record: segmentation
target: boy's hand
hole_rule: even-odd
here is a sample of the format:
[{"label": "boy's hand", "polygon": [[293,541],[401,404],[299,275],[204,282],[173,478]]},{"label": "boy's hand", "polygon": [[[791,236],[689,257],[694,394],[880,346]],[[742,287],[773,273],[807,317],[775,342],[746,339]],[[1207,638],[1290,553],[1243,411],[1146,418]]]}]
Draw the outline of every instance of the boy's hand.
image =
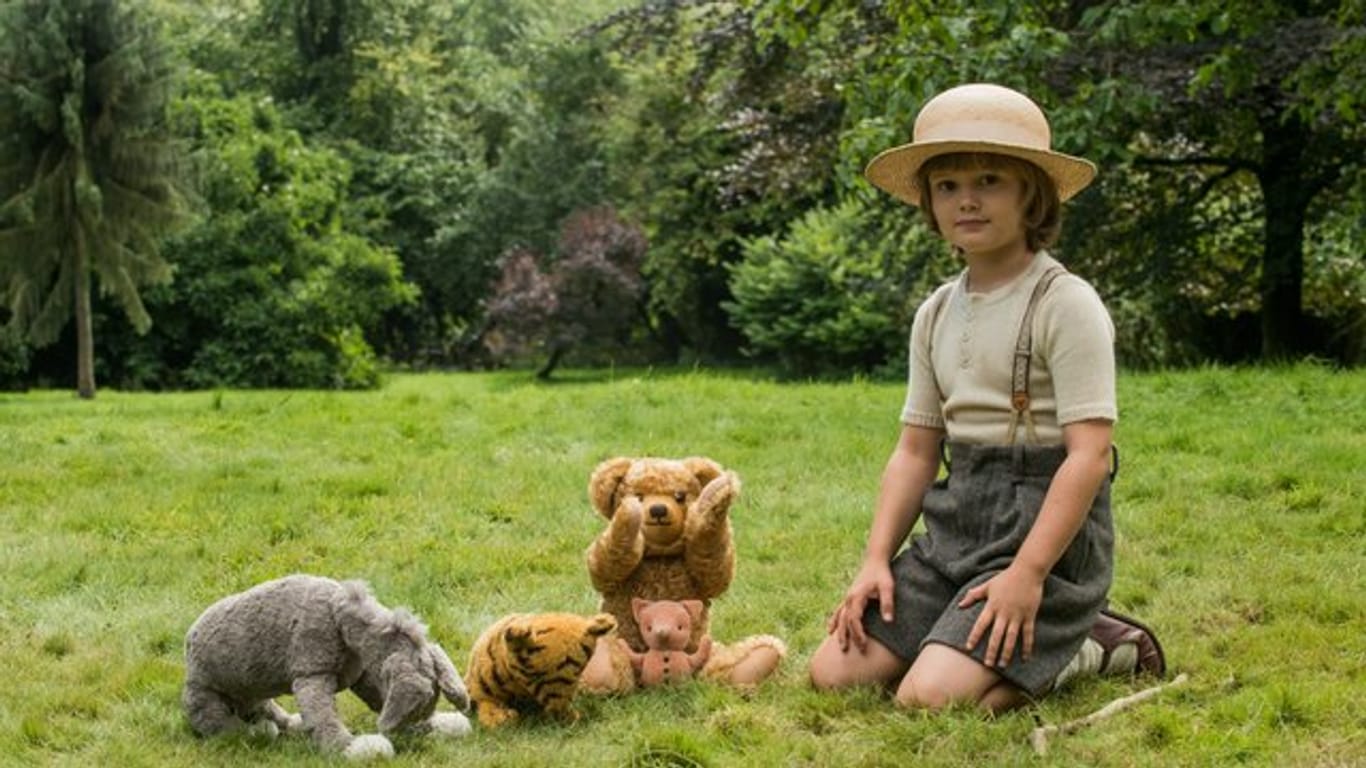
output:
[{"label": "boy's hand", "polygon": [[841,651],[848,652],[851,642],[860,653],[866,651],[868,639],[861,620],[869,599],[878,600],[883,621],[890,622],[893,616],[894,587],[890,564],[885,561],[866,562],[828,622],[827,633],[836,635]]},{"label": "boy's hand", "polygon": [[974,649],[990,629],[990,633],[983,661],[986,666],[1005,667],[1011,662],[1017,645],[1021,646],[1021,659],[1027,661],[1033,656],[1035,621],[1043,592],[1043,580],[1024,568],[1012,565],[966,593],[958,607],[965,608],[985,599],[986,604],[970,632],[965,646],[968,651]]}]

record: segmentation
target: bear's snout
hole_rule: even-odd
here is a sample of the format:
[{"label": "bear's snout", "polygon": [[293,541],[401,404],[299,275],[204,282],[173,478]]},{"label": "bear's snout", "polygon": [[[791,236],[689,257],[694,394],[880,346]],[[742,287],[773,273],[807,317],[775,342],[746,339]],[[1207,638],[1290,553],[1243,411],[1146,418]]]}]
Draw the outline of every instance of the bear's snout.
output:
[{"label": "bear's snout", "polygon": [[669,514],[669,510],[667,506],[661,503],[650,506],[648,511],[651,519],[654,521],[661,521],[667,519]]}]

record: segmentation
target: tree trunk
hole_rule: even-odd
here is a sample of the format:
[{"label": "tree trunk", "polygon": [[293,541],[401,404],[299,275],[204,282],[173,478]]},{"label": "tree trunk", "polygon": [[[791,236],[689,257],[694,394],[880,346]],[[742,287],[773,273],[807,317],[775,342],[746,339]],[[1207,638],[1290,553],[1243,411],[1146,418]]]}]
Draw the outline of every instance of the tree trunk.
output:
[{"label": "tree trunk", "polygon": [[79,396],[84,399],[92,399],[95,395],[95,386],[93,352],[93,334],[92,325],[90,271],[84,234],[78,223],[74,229],[74,297],[77,350],[77,387]]},{"label": "tree trunk", "polygon": [[560,362],[567,349],[567,345],[556,343],[551,346],[549,357],[546,362],[536,373],[536,378],[543,380],[549,380],[553,372]]},{"label": "tree trunk", "polygon": [[1311,351],[1304,332],[1302,297],[1304,274],[1304,229],[1308,205],[1315,192],[1309,186],[1304,166],[1308,136],[1299,120],[1281,121],[1276,114],[1263,121],[1263,163],[1259,178],[1265,206],[1265,222],[1260,289],[1261,306],[1262,358],[1267,361],[1289,359],[1301,356]]}]

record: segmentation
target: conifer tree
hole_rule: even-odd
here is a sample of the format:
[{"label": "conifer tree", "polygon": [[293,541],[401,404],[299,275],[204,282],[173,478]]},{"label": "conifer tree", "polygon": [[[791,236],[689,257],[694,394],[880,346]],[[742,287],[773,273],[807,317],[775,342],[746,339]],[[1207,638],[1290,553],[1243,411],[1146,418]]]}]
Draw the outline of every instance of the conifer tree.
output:
[{"label": "conifer tree", "polygon": [[84,399],[95,394],[91,296],[94,275],[101,292],[116,299],[137,330],[144,331],[152,322],[142,302],[140,288],[170,279],[171,269],[158,252],[159,240],[184,214],[182,155],[166,126],[166,110],[175,72],[166,47],[137,4],[114,0],[9,0],[0,5],[0,288],[11,318],[36,346],[51,344],[74,319],[77,344],[77,390]]}]

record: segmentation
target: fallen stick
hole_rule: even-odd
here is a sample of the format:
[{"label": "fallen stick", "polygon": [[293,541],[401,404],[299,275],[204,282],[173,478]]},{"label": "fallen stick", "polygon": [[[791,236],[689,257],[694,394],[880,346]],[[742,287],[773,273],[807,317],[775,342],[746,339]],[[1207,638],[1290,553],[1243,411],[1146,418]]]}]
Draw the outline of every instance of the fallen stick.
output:
[{"label": "fallen stick", "polygon": [[1115,700],[1096,711],[1083,717],[1058,725],[1042,725],[1034,729],[1029,738],[1036,754],[1041,756],[1047,753],[1048,735],[1071,733],[1099,721],[1109,718],[1118,712],[1155,696],[1166,689],[1184,684],[1189,678],[1183,673],[1168,683],[1157,685]]}]

